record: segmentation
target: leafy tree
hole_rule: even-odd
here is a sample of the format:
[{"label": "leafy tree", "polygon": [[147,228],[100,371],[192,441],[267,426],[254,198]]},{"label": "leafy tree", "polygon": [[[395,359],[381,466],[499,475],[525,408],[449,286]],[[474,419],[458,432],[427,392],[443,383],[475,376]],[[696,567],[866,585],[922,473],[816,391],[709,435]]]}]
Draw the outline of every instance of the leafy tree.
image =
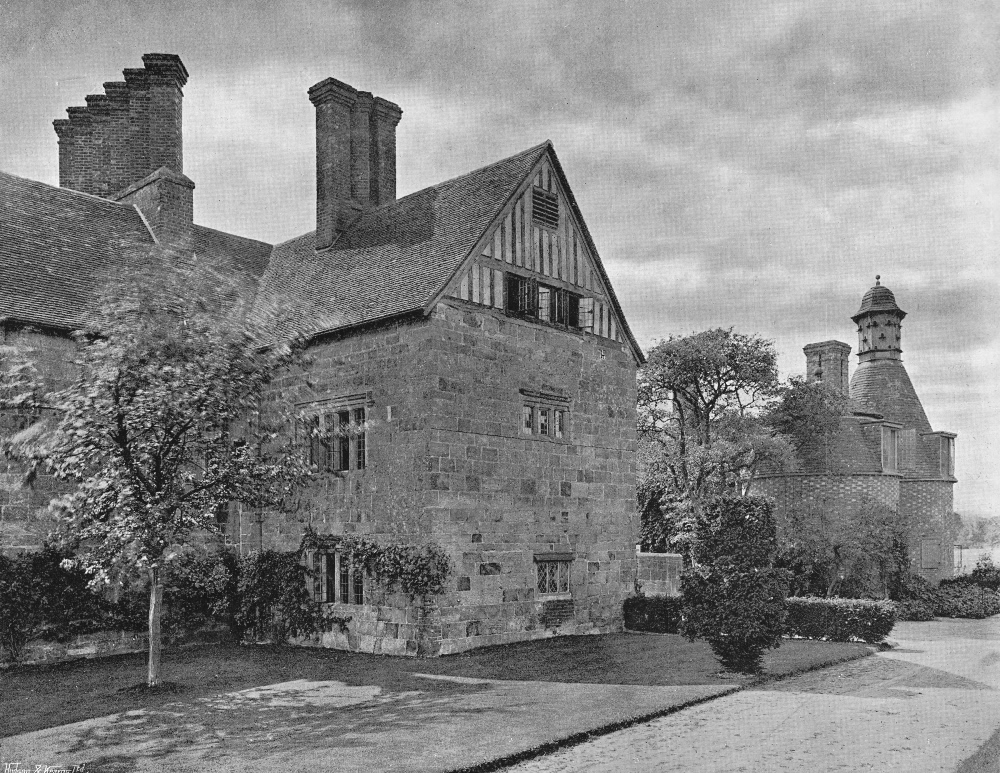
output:
[{"label": "leafy tree", "polygon": [[78,550],[76,561],[92,575],[94,584],[108,583],[124,573],[145,576],[149,587],[149,686],[160,683],[161,619],[166,564],[182,552],[185,545],[217,530],[216,513],[234,499],[254,509],[277,505],[294,485],[305,480],[311,469],[280,433],[290,420],[290,411],[269,387],[277,376],[297,360],[292,346],[263,347],[247,321],[240,288],[221,273],[171,254],[161,254],[127,278],[114,283],[93,326],[79,336],[80,380],[55,396],[60,419],[33,451],[60,479],[74,483],[74,489],[55,502],[66,542]]},{"label": "leafy tree", "polygon": [[667,543],[687,549],[701,502],[725,492],[745,493],[755,474],[766,464],[784,466],[789,463],[791,450],[786,440],[763,421],[764,413],[780,394],[774,344],[755,335],[744,335],[729,329],[714,329],[684,337],[673,337],[654,346],[638,375],[638,426],[640,441],[639,509],[642,517],[644,542],[649,546]]},{"label": "leafy tree", "polygon": [[20,346],[5,344],[0,344],[0,458],[12,459],[17,457],[16,438],[35,422],[39,406],[38,397],[41,387],[36,368],[32,362],[30,350]]},{"label": "leafy tree", "polygon": [[796,454],[804,454],[824,447],[824,440],[838,431],[842,417],[851,413],[850,399],[821,381],[811,381],[799,376],[792,376],[777,392],[778,399],[763,418],[773,430],[786,438]]},{"label": "leafy tree", "polygon": [[760,672],[763,651],[780,646],[786,613],[785,604],[790,572],[773,566],[777,551],[776,530],[770,503],[764,498],[723,496],[705,503],[698,514],[693,552],[694,564],[682,573],[683,624],[682,631],[689,639],[705,638],[725,668],[745,673]]},{"label": "leafy tree", "polygon": [[805,595],[889,598],[909,569],[905,521],[897,511],[874,500],[866,499],[853,511],[846,513],[829,513],[819,508],[791,511],[779,520],[778,532],[781,549],[779,564],[794,573],[792,595]]}]

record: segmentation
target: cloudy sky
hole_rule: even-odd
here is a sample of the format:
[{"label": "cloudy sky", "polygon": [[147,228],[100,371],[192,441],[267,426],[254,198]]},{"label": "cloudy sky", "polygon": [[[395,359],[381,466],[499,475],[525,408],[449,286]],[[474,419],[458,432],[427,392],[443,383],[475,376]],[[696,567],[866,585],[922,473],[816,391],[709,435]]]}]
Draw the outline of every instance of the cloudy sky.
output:
[{"label": "cloudy sky", "polygon": [[722,2],[718,0],[439,2],[402,2],[138,0],[120,3],[28,0],[0,6],[0,170],[56,184],[58,146],[50,123],[149,52],[178,53],[192,75],[184,93],[185,171],[196,183],[197,222],[276,243],[313,228],[314,218],[314,128],[306,88],[329,75],[396,102],[405,110],[399,129],[399,192],[404,194],[552,139],[633,328],[644,348],[669,335],[728,325],[776,340],[783,374],[804,372],[803,344],[835,338],[857,345],[850,317],[877,273],[909,314],[904,325],[904,359],[934,428],[959,432],[957,510],[1000,515],[1000,395],[997,391],[1000,167],[1000,13],[992,0]]}]

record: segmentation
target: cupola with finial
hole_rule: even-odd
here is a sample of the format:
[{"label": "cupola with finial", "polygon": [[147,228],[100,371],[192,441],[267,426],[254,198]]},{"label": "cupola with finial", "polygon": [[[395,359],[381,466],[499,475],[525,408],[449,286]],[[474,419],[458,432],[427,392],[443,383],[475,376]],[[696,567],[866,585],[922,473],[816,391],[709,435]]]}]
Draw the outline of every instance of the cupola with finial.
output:
[{"label": "cupola with finial", "polygon": [[869,289],[863,297],[860,309],[851,319],[858,325],[858,356],[861,363],[874,360],[890,359],[901,360],[901,323],[906,314],[896,303],[894,295],[888,288],[880,284],[880,276],[876,275],[876,284]]}]

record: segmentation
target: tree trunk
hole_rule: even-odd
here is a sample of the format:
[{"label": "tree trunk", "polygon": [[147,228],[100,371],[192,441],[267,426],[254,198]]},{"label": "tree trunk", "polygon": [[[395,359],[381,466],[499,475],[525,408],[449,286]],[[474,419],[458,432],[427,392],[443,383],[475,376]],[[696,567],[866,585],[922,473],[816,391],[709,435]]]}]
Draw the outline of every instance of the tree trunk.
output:
[{"label": "tree trunk", "polygon": [[148,669],[147,683],[149,687],[157,687],[160,683],[161,652],[162,648],[160,623],[162,611],[163,586],[159,566],[154,564],[149,570],[150,584],[150,599],[148,624],[149,644]]}]

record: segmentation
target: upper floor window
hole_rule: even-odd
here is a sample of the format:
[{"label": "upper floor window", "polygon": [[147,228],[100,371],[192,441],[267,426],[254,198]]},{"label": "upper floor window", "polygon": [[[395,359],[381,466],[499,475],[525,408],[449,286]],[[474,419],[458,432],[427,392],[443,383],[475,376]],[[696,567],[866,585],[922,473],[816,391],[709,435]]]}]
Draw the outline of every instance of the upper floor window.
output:
[{"label": "upper floor window", "polygon": [[506,310],[524,316],[533,317],[546,322],[580,328],[585,326],[581,324],[581,302],[588,299],[583,299],[578,295],[565,289],[543,284],[532,278],[508,273],[507,278]]},{"label": "upper floor window", "polygon": [[365,405],[351,405],[342,407],[319,409],[306,415],[302,420],[309,462],[317,467],[320,472],[334,472],[365,469],[367,465],[367,432],[367,411]]},{"label": "upper floor window", "polygon": [[947,477],[954,477],[955,473],[955,438],[948,436],[941,436],[940,440],[941,446],[941,475]]},{"label": "upper floor window", "polygon": [[897,428],[882,426],[882,468],[883,472],[897,472],[899,468],[899,432]]},{"label": "upper floor window", "polygon": [[526,435],[543,436],[558,439],[564,439],[569,437],[569,398],[555,394],[548,394],[522,389],[521,393],[525,400],[522,407],[521,422],[521,432]]}]

